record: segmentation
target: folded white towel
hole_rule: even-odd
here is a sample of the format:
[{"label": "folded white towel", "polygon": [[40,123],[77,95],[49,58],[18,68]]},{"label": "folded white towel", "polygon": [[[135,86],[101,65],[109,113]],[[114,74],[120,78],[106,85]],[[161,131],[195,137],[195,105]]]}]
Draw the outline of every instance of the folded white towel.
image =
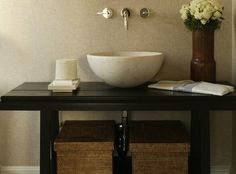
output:
[{"label": "folded white towel", "polygon": [[80,79],[76,79],[78,80],[55,80],[48,85],[48,90],[52,90],[54,92],[72,92],[72,91],[77,89],[80,83]]},{"label": "folded white towel", "polygon": [[154,84],[149,85],[148,87],[150,88],[154,88],[159,89],[176,91],[189,92],[195,93],[210,94],[215,95],[222,96],[226,94],[234,91],[234,87],[226,85],[210,83],[208,82],[195,82],[191,80],[175,81],[167,81],[163,80],[165,81],[160,81]]},{"label": "folded white towel", "polygon": [[54,80],[53,82],[53,86],[72,86],[73,84],[73,80]]}]

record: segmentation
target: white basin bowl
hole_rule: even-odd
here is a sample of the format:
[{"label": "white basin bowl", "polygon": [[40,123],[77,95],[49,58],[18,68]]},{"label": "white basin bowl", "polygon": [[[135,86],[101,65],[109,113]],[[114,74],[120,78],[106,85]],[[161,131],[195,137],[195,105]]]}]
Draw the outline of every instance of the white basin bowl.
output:
[{"label": "white basin bowl", "polygon": [[163,54],[159,52],[133,52],[124,51],[120,52],[104,52],[88,54],[87,57],[89,65],[94,73],[106,83],[111,85],[117,87],[125,88],[138,86],[152,79],[159,71],[162,65],[163,61]]}]

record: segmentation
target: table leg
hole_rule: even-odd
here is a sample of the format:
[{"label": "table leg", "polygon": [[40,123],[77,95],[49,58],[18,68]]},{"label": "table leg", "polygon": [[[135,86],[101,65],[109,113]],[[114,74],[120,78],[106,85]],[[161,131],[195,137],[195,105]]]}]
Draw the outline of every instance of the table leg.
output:
[{"label": "table leg", "polygon": [[58,111],[54,111],[52,112],[51,123],[51,156],[52,154],[51,159],[51,174],[56,174],[57,168],[57,159],[56,152],[54,150],[54,141],[58,135],[59,131],[59,113]]},{"label": "table leg", "polygon": [[41,110],[40,113],[40,174],[50,174],[50,125],[51,113],[46,110]]},{"label": "table leg", "polygon": [[209,123],[209,111],[205,110],[201,111],[197,110],[193,110],[191,113],[191,143],[190,162],[190,166],[189,173],[192,174],[210,174],[210,144]]},{"label": "table leg", "polygon": [[59,118],[58,111],[53,111],[44,110],[40,111],[40,174],[56,174],[56,154],[54,150],[54,141],[57,136],[59,132]]}]

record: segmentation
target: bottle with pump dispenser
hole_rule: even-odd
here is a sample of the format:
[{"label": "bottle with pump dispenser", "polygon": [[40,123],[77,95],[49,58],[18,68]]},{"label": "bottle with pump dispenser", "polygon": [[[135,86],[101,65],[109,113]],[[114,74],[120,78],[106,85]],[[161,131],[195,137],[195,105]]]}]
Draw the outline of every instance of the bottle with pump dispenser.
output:
[{"label": "bottle with pump dispenser", "polygon": [[120,124],[118,126],[118,154],[121,156],[126,156],[127,153],[129,149],[128,143],[129,145],[128,134],[128,115],[127,111],[123,111],[122,114],[122,120]]}]

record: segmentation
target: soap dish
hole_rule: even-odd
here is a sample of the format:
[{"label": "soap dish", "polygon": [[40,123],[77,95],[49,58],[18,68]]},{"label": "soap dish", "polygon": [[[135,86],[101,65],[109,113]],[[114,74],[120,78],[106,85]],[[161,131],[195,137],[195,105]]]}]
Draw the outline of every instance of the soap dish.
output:
[{"label": "soap dish", "polygon": [[55,80],[48,85],[48,90],[52,90],[54,92],[71,92],[77,89],[80,83],[80,80],[78,79],[74,80]]}]

